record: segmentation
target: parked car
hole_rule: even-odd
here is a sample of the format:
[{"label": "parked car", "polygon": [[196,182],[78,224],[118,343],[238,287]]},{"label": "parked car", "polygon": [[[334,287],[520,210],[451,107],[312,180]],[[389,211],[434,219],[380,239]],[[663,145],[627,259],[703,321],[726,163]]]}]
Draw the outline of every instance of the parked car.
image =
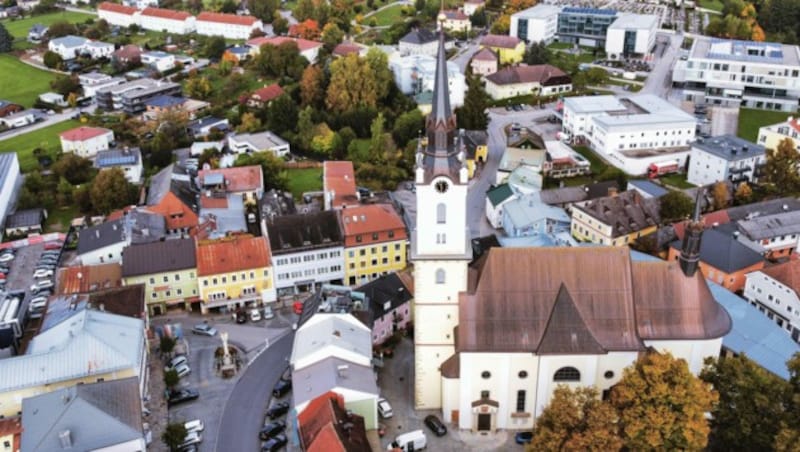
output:
[{"label": "parked car", "polygon": [[204,426],[203,422],[199,419],[195,419],[195,420],[188,421],[185,423],[185,427],[187,431],[187,433],[194,432],[201,432],[204,430]]},{"label": "parked car", "polygon": [[393,411],[391,406],[386,399],[382,397],[378,399],[378,412],[381,418],[387,419],[393,417]]},{"label": "parked car", "polygon": [[257,322],[261,320],[261,314],[259,310],[257,309],[252,309],[249,314],[251,323],[252,322]]},{"label": "parked car", "polygon": [[391,450],[395,448],[400,448],[403,452],[407,452],[421,450],[427,448],[427,438],[422,430],[417,430],[409,432],[397,436],[395,440],[387,446],[387,450]]},{"label": "parked car", "polygon": [[187,363],[182,363],[177,365],[173,368],[177,373],[180,378],[181,378],[190,374],[191,370]]},{"label": "parked car", "polygon": [[433,431],[436,436],[440,437],[446,435],[447,431],[446,427],[438,417],[434,415],[427,415],[424,420],[425,425]]},{"label": "parked car", "polygon": [[202,435],[198,432],[188,432],[183,442],[178,446],[181,448],[192,445],[199,444],[202,440]]},{"label": "parked car", "polygon": [[272,452],[277,451],[284,447],[288,442],[287,438],[285,434],[278,434],[273,437],[267,440],[262,447],[262,451],[268,452]]},{"label": "parked car", "polygon": [[210,336],[214,336],[218,333],[216,329],[206,324],[197,324],[192,329],[192,333],[195,334]]},{"label": "parked car", "polygon": [[12,261],[15,257],[16,256],[12,253],[4,253],[6,254],[0,255],[0,262],[4,262],[3,263]]},{"label": "parked car", "polygon": [[272,309],[273,308],[269,306],[265,306],[267,307],[264,307],[263,317],[266,321],[275,317],[275,315]]},{"label": "parked car", "polygon": [[188,360],[186,356],[180,355],[182,356],[177,356],[173,358],[169,361],[165,367],[165,371],[172,370],[170,369],[175,369],[178,365],[182,364],[186,364]]},{"label": "parked car", "polygon": [[53,271],[50,269],[39,269],[35,271],[33,275],[34,278],[42,278],[49,277],[53,275]]},{"label": "parked car", "polygon": [[515,436],[515,442],[522,445],[527,444],[531,442],[533,436],[533,432],[531,431],[524,431],[520,432],[517,432]]},{"label": "parked car", "polygon": [[245,311],[243,310],[238,310],[235,315],[235,320],[237,324],[242,324],[246,323],[247,319],[247,315]]},{"label": "parked car", "polygon": [[263,441],[278,434],[284,431],[286,426],[285,422],[280,420],[276,420],[266,425],[259,431],[259,436]]},{"label": "parked car", "polygon": [[291,380],[286,380],[282,379],[277,382],[272,392],[273,397],[278,398],[282,397],[287,394],[291,390],[292,386]]},{"label": "parked car", "polygon": [[36,283],[31,286],[31,291],[35,293],[36,293],[44,289],[48,289],[54,287],[54,285],[53,281],[49,279],[44,279],[46,280],[41,280],[36,282]]},{"label": "parked car", "polygon": [[267,410],[266,414],[269,419],[274,419],[279,417],[285,414],[289,411],[290,405],[288,402],[284,401],[285,402],[278,402],[273,405]]},{"label": "parked car", "polygon": [[171,406],[182,403],[197,399],[199,396],[199,392],[196,390],[188,388],[176,391],[170,392],[168,399],[168,406]]}]

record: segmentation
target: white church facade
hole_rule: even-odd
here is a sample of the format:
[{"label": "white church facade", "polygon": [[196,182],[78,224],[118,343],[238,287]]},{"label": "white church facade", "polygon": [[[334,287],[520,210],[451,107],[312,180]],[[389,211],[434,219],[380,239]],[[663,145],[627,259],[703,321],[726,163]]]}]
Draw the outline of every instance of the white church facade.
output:
[{"label": "white church facade", "polygon": [[697,271],[701,230],[698,211],[685,237],[684,249],[678,262],[632,262],[628,248],[606,247],[535,248],[492,248],[473,262],[466,216],[467,178],[462,146],[448,99],[443,42],[440,36],[433,104],[426,126],[427,132],[418,149],[415,173],[417,188],[417,218],[410,245],[415,278],[415,408],[441,410],[444,421],[463,430],[482,431],[531,429],[559,384],[597,387],[604,394],[622,378],[623,370],[649,350],[667,351],[687,362],[692,373],[699,374],[704,358],[719,356],[723,336],[732,328],[727,312],[715,301],[701,273]]}]

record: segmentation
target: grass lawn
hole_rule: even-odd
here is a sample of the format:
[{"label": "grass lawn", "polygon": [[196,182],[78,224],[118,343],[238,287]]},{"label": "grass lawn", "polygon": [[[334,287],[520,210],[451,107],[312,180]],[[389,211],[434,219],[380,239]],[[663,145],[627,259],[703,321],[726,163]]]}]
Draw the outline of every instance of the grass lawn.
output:
[{"label": "grass lawn", "polygon": [[599,156],[595,154],[592,150],[585,146],[573,146],[574,150],[586,158],[590,162],[592,173],[596,175],[602,174],[609,167]]},{"label": "grass lawn", "polygon": [[301,199],[303,192],[318,191],[322,189],[322,167],[318,168],[290,169],[287,170],[289,178],[289,189],[292,193],[295,199]]},{"label": "grass lawn", "polygon": [[39,94],[50,91],[50,82],[56,78],[56,74],[38,69],[23,63],[11,55],[0,55],[0,90],[0,98],[6,99],[20,104],[26,107],[31,107],[35,102]]},{"label": "grass lawn", "polygon": [[699,7],[707,9],[722,12],[724,6],[722,0],[699,0]]},{"label": "grass lawn", "polygon": [[404,17],[401,12],[404,6],[399,3],[378,12],[365,17],[364,23],[368,25],[371,23],[371,19],[375,18],[377,26],[389,26],[395,23],[404,21]]},{"label": "grass lawn", "polygon": [[658,178],[663,184],[682,189],[694,188],[696,186],[686,181],[686,174],[677,173],[673,174],[665,175]]},{"label": "grass lawn", "polygon": [[739,114],[737,135],[742,138],[754,142],[757,140],[759,128],[763,126],[777,123],[785,121],[793,113],[741,108]]},{"label": "grass lawn", "polygon": [[46,231],[51,232],[68,232],[72,219],[80,215],[76,206],[71,206],[69,207],[58,207],[48,211],[48,216],[45,227]]},{"label": "grass lawn", "polygon": [[49,155],[53,157],[60,151],[60,143],[59,134],[67,130],[80,126],[81,122],[73,120],[69,120],[11,138],[6,140],[0,141],[0,152],[16,152],[18,156],[21,169],[22,172],[28,172],[38,168],[38,159],[33,155],[33,150],[38,147],[44,148]]},{"label": "grass lawn", "polygon": [[19,49],[29,48],[33,46],[26,41],[28,30],[35,24],[40,23],[48,26],[57,21],[66,21],[72,23],[81,23],[89,19],[96,19],[98,16],[88,13],[84,13],[69,11],[62,11],[15,20],[6,20],[0,21],[15,39],[14,48]]},{"label": "grass lawn", "polygon": [[555,50],[564,49],[571,49],[574,45],[570,43],[554,42],[546,46],[550,49],[557,49]]}]

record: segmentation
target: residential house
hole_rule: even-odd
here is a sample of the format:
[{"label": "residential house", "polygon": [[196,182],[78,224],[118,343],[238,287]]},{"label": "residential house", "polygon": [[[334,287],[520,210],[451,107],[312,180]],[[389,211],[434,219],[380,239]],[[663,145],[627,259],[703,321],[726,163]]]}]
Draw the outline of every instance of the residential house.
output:
[{"label": "residential house", "polygon": [[7,239],[11,237],[25,237],[31,234],[41,234],[43,231],[43,226],[47,218],[47,211],[42,208],[31,208],[33,209],[20,210],[7,216],[5,223],[5,236]]},{"label": "residential house", "polygon": [[142,29],[183,35],[191,33],[196,30],[196,22],[195,17],[188,13],[181,11],[177,11],[152,7],[147,7],[140,12],[140,25]]},{"label": "residential house", "polygon": [[473,55],[470,64],[473,74],[481,76],[487,76],[498,71],[498,56],[494,51],[488,48],[483,48]]},{"label": "residential house", "polygon": [[125,247],[131,244],[148,243],[160,240],[165,236],[165,219],[160,215],[142,210],[131,210],[124,217],[84,229],[79,232],[77,251],[77,256],[82,265],[95,265],[101,263],[117,263],[122,261],[122,254]]},{"label": "residential house", "polygon": [[115,77],[99,72],[90,72],[92,73],[79,74],[78,79],[85,97],[94,97],[98,89],[105,87],[118,85],[127,82],[123,77]]},{"label": "residential house", "polygon": [[271,45],[278,46],[287,42],[294,42],[297,46],[301,56],[303,56],[308,61],[313,64],[316,60],[320,49],[324,45],[320,42],[299,38],[294,38],[283,36],[275,36],[273,37],[260,37],[251,39],[246,42],[246,45],[252,49],[253,56],[259,54],[261,46],[266,45]]},{"label": "residential house", "polygon": [[150,315],[158,315],[166,313],[170,307],[179,307],[188,311],[195,307],[199,308],[197,263],[194,238],[182,238],[126,247],[124,251],[125,255],[122,268],[122,277],[126,286],[140,284],[145,284],[147,310]]},{"label": "residential house", "polygon": [[276,301],[276,297],[269,243],[264,237],[256,237],[243,233],[222,239],[200,241],[197,245],[197,269],[199,294],[201,302],[201,311],[206,314],[210,309],[215,311],[224,307],[228,309],[239,307],[267,305]]},{"label": "residential house", "polygon": [[40,43],[46,36],[49,29],[49,27],[40,23],[36,23],[29,30],[27,36],[27,41],[36,44]]},{"label": "residential house", "polygon": [[161,215],[165,220],[166,233],[168,237],[184,237],[196,234],[198,224],[199,192],[193,188],[192,184],[188,177],[184,179],[175,172],[176,167],[171,164],[155,175],[151,177],[146,202],[146,210]]},{"label": "residential house", "polygon": [[359,196],[356,186],[353,165],[351,161],[325,161],[323,164],[323,184],[324,206],[325,210],[336,209],[341,209],[360,205]]},{"label": "residential house", "polygon": [[372,332],[372,344],[380,345],[396,333],[405,329],[411,320],[410,308],[413,297],[413,280],[408,273],[389,273],[355,289],[358,292],[364,294],[366,300],[365,307],[369,314],[369,321],[367,325]]},{"label": "residential house", "polygon": [[16,200],[18,195],[18,191],[21,186],[22,182],[18,158],[16,153],[11,152],[0,153],[0,220],[5,224],[6,219],[12,206],[16,205]]},{"label": "residential house", "polygon": [[669,190],[655,183],[648,180],[629,180],[627,183],[627,189],[637,191],[644,199],[653,198],[660,198],[670,192]]},{"label": "residential house", "polygon": [[266,152],[270,152],[277,157],[284,157],[290,154],[290,144],[277,135],[269,131],[264,132],[235,134],[228,136],[228,146],[231,151],[235,153]]},{"label": "residential house", "polygon": [[[395,81],[400,91],[408,95],[416,95],[432,93],[434,89],[436,77],[436,58],[426,54],[411,54],[390,60],[389,65],[394,75]],[[458,65],[453,62],[447,62],[447,80],[451,107],[459,107],[463,105],[466,88],[465,77]]]},{"label": "residential house", "polygon": [[559,236],[568,237],[570,229],[570,216],[561,208],[548,205],[542,202],[538,192],[517,197],[508,201],[503,208],[503,214],[502,226],[507,236],[515,238],[520,237],[539,237],[558,238]]},{"label": "residential house", "polygon": [[362,57],[366,55],[369,49],[369,47],[359,43],[350,41],[343,41],[336,46],[332,52],[333,57],[342,57],[353,53],[357,54]]},{"label": "residential house", "polygon": [[758,182],[759,170],[766,162],[766,153],[764,147],[732,135],[725,135],[709,138],[700,138],[691,144],[691,150],[687,175],[687,181],[695,185],[702,186],[708,185],[721,181],[729,181],[736,185],[743,182],[752,183]]},{"label": "residential house", "polygon": [[144,9],[148,7],[159,7],[159,0],[122,0],[122,4],[126,6],[134,7],[140,10]]},{"label": "residential house", "polygon": [[782,258],[793,258],[800,247],[800,210],[789,210],[787,205],[785,212],[761,216],[755,216],[749,219],[739,220],[734,223],[737,229],[734,233],[741,242],[759,252],[763,252],[764,256],[771,260],[778,260]]},{"label": "residential house", "polygon": [[112,86],[101,88],[96,91],[96,98],[98,107],[106,111],[119,110],[131,115],[139,113],[146,110],[146,102],[151,99],[163,95],[180,95],[181,91],[181,85],[177,83],[166,81],[158,81],[148,78],[143,78]]},{"label": "residential house", "polygon": [[561,140],[549,140],[544,142],[546,153],[546,159],[542,169],[544,174],[548,177],[557,179],[591,174],[591,164],[584,156],[577,152]]},{"label": "residential house", "polygon": [[400,56],[415,55],[427,55],[432,57],[436,57],[438,46],[438,39],[436,33],[430,30],[422,28],[415,28],[400,39],[399,44]]},{"label": "residential house", "polygon": [[522,166],[530,168],[533,173],[540,174],[536,179],[540,179],[547,159],[545,150],[540,148],[539,144],[528,138],[531,136],[521,136],[520,140],[512,141],[503,153],[497,170],[495,183],[498,184],[508,181],[513,171]]},{"label": "residential house", "polygon": [[94,166],[101,170],[113,168],[119,168],[123,173],[128,181],[137,185],[142,182],[143,167],[142,163],[141,152],[139,148],[131,148],[125,147],[122,149],[112,149],[98,152],[94,161]]},{"label": "residential house", "polygon": [[0,118],[4,117],[8,115],[20,112],[25,109],[21,105],[5,100],[0,99]]},{"label": "residential house", "polygon": [[275,285],[279,295],[287,295],[310,290],[324,283],[342,284],[345,278],[344,259],[344,245],[343,234],[335,211],[322,211],[270,217],[262,217],[262,233],[268,237],[274,265]]},{"label": "residential house", "polygon": [[188,125],[188,131],[193,138],[202,138],[208,136],[212,131],[225,132],[231,128],[227,118],[219,118],[211,116],[201,118],[191,121]]},{"label": "residential house", "polygon": [[510,18],[510,25],[509,34],[522,40],[528,43],[542,43],[549,44],[555,40],[558,29],[559,15],[562,8],[557,5],[540,3],[532,7],[512,14]]},{"label": "residential house", "polygon": [[494,100],[498,100],[527,95],[542,96],[552,96],[570,92],[572,88],[572,79],[561,70],[548,64],[530,66],[524,65],[506,67],[485,77],[487,94]]},{"label": "residential house", "polygon": [[608,27],[605,44],[605,51],[610,59],[641,58],[650,55],[655,47],[655,38],[660,25],[660,16],[644,14],[623,13]]},{"label": "residential house", "polygon": [[309,402],[306,408],[297,418],[301,447],[307,451],[346,452],[370,452],[371,448],[367,440],[363,417],[346,410],[344,396],[332,391],[330,391],[317,397]]},{"label": "residential house", "polygon": [[145,111],[144,116],[153,120],[157,120],[159,116],[165,113],[174,113],[183,112],[183,107],[186,103],[186,99],[180,96],[168,95],[161,95],[148,99],[145,103]]},{"label": "residential house", "polygon": [[481,39],[480,48],[488,48],[492,50],[498,55],[500,64],[511,64],[521,62],[523,58],[525,50],[525,42],[514,36],[488,34]]},{"label": "residential house", "polygon": [[190,148],[190,153],[192,157],[198,157],[202,155],[206,150],[213,149],[217,151],[224,151],[226,148],[226,139],[216,141],[198,141],[194,142]]},{"label": "residential house", "polygon": [[344,208],[340,212],[345,245],[345,275],[348,285],[362,284],[392,272],[402,270],[407,265],[406,252],[408,237],[404,222],[391,204],[369,204],[360,206]]},{"label": "residential house", "polygon": [[38,99],[41,102],[53,106],[62,107],[66,107],[69,105],[65,99],[63,94],[51,92],[47,92],[39,94]]},{"label": "residential house", "polygon": [[574,237],[579,240],[604,245],[625,246],[644,236],[656,231],[660,222],[659,202],[655,199],[646,199],[640,195],[638,191],[630,190],[617,194],[615,190],[606,197],[593,200],[584,205],[573,206],[571,230]]},{"label": "residential house", "polygon": [[48,45],[48,50],[58,54],[63,60],[70,60],[76,58],[84,52],[85,46],[88,41],[88,39],[79,36],[69,35],[49,40]]},{"label": "residential house", "polygon": [[301,415],[311,400],[329,391],[334,391],[343,395],[346,409],[364,418],[366,430],[377,429],[377,408],[378,390],[372,368],[372,346],[370,330],[350,314],[329,314],[321,313],[313,316],[299,327],[295,334],[291,358],[294,405],[296,412]]},{"label": "residential house", "polygon": [[109,25],[127,28],[134,24],[139,25],[139,18],[138,9],[135,7],[104,1],[97,6],[97,13],[99,18],[105,20]]},{"label": "residential house", "polygon": [[98,152],[108,150],[115,140],[113,131],[109,129],[85,126],[82,126],[77,128],[68,130],[60,134],[61,148],[64,153],[70,152],[84,158],[91,158],[96,156]]},{"label": "residential house", "polygon": [[488,155],[488,133],[484,130],[467,130],[459,129],[459,138],[464,147],[465,154],[464,156],[467,166],[469,179],[475,176],[477,169],[482,166],[487,161]]},{"label": "residential house", "polygon": [[234,45],[227,48],[223,54],[223,58],[233,58],[237,62],[242,62],[246,60],[251,57],[251,50],[249,47],[241,45]]},{"label": "residential house", "polygon": [[136,376],[112,381],[105,381],[62,388],[51,392],[23,399],[22,432],[21,444],[23,450],[44,452],[72,448],[79,450],[146,450],[146,444],[142,421],[142,404]]},{"label": "residential house", "polygon": [[201,204],[212,198],[234,195],[239,197],[246,203],[256,203],[263,193],[264,188],[262,167],[256,165],[251,166],[201,170],[197,174],[198,185],[203,192],[201,199]]},{"label": "residential house", "polygon": [[57,277],[56,294],[61,295],[82,294],[107,289],[118,288],[122,286],[122,266],[118,263],[112,263],[108,264],[88,265],[78,265],[58,268]]},{"label": "residential house", "polygon": [[444,21],[442,21],[442,29],[452,32],[470,33],[472,26],[469,15],[459,10],[441,10],[439,17],[444,16]]},{"label": "residential house", "polygon": [[24,127],[39,121],[43,120],[45,116],[43,111],[35,109],[26,109],[28,110],[23,110],[16,113],[12,113],[0,118],[0,124],[9,129]]},{"label": "residential house", "polygon": [[276,83],[263,87],[251,93],[247,100],[247,105],[256,108],[262,108],[269,105],[273,100],[284,94],[284,90]]},{"label": "residential house", "polygon": [[513,191],[507,183],[503,183],[489,188],[486,193],[485,212],[487,219],[492,227],[496,229],[503,227],[503,206],[516,197]]},{"label": "residential house", "polygon": [[142,52],[140,56],[142,64],[146,65],[160,72],[169,71],[175,67],[175,55],[161,51],[149,51],[147,52]]},{"label": "residential house", "polygon": [[112,63],[119,67],[127,67],[139,65],[141,62],[141,55],[142,51],[139,46],[132,44],[123,46],[112,54]]},{"label": "residential house", "polygon": [[788,138],[793,142],[793,146],[800,152],[800,123],[794,116],[789,116],[786,121],[775,124],[768,125],[760,127],[757,140],[758,145],[762,146],[766,149],[777,149],[780,142]]},{"label": "residential house", "polygon": [[745,283],[743,296],[756,308],[788,333],[794,341],[800,343],[800,296],[800,260],[792,260],[772,266],[747,274]]},{"label": "residential house", "polygon": [[228,39],[241,40],[249,39],[252,33],[257,30],[261,31],[263,28],[263,24],[261,20],[253,16],[208,12],[203,11],[197,16],[196,21],[197,33],[201,35],[212,36],[222,36]]},{"label": "residential house", "polygon": [[29,342],[25,354],[0,360],[0,373],[4,376],[0,381],[0,415],[11,416],[21,414],[24,399],[84,383],[120,380],[135,376],[139,399],[145,396],[149,372],[147,366],[147,343],[143,320],[91,309],[70,312],[62,320],[46,330],[42,331]]}]

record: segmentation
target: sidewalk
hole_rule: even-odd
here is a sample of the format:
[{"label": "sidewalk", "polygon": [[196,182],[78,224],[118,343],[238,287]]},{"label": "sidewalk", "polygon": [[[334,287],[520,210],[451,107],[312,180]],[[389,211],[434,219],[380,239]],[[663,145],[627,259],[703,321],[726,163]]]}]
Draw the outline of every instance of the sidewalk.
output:
[{"label": "sidewalk", "polygon": [[168,423],[168,409],[166,401],[164,397],[165,386],[163,380],[163,362],[160,357],[160,353],[158,347],[158,341],[153,341],[150,350],[148,360],[149,375],[147,399],[145,405],[150,411],[150,415],[144,417],[144,422],[148,422],[152,437],[152,442],[147,447],[147,451],[163,452],[167,452],[166,446],[161,439],[162,434]]}]

